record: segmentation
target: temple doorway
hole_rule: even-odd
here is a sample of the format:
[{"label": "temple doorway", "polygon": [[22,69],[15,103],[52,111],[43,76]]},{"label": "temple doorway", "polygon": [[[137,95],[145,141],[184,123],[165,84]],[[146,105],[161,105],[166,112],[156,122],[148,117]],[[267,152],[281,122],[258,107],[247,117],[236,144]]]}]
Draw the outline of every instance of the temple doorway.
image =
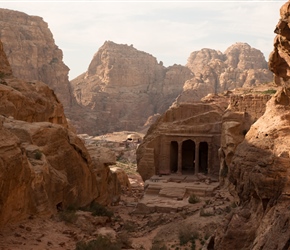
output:
[{"label": "temple doorway", "polygon": [[171,173],[176,173],[178,169],[178,143],[175,141],[171,141],[170,148],[170,169]]},{"label": "temple doorway", "polygon": [[195,145],[194,141],[190,140],[187,140],[182,143],[182,173],[185,174],[194,174],[195,168]]},{"label": "temple doorway", "polygon": [[201,142],[199,148],[199,172],[201,172],[207,174],[208,172],[208,143],[206,142]]}]

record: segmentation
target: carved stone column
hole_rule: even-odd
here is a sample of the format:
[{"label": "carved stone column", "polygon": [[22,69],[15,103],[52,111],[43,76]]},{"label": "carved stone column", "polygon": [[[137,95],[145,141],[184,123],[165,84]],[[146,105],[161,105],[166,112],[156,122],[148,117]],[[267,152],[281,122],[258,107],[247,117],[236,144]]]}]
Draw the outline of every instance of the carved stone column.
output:
[{"label": "carved stone column", "polygon": [[208,156],[207,161],[208,165],[207,166],[208,170],[208,174],[210,174],[212,171],[213,164],[212,163],[213,150],[212,141],[209,141],[208,144]]},{"label": "carved stone column", "polygon": [[178,141],[178,168],[177,173],[181,175],[182,173],[182,141]]},{"label": "carved stone column", "polygon": [[196,141],[195,146],[195,175],[197,175],[199,171],[199,141]]}]

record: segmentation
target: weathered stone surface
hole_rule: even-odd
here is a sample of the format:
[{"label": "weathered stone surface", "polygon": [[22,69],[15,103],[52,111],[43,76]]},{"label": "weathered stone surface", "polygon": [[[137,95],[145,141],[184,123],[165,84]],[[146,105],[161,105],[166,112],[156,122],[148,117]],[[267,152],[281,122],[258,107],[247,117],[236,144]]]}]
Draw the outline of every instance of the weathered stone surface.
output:
[{"label": "weathered stone surface", "polygon": [[[1,179],[1,197],[2,205],[0,210],[1,222],[2,225],[12,220],[18,220],[31,214],[51,214],[57,211],[57,206],[64,208],[70,205],[81,206],[86,205],[99,195],[96,189],[96,180],[92,172],[91,165],[91,160],[82,142],[76,135],[59,125],[55,125],[48,122],[29,123],[12,119],[5,119],[1,133]],[[7,140],[7,135],[11,138]]]},{"label": "weathered stone surface", "polygon": [[14,75],[19,78],[28,81],[33,81],[38,80],[43,82],[53,89],[60,100],[66,109],[69,108],[72,102],[68,77],[69,68],[63,63],[62,59],[63,57],[62,52],[55,44],[52,33],[50,31],[47,24],[41,17],[31,16],[21,12],[4,9],[0,9],[0,37],[3,43],[4,50],[11,65]]},{"label": "weathered stone surface", "polygon": [[45,121],[61,125],[67,128],[68,124],[65,116],[62,104],[59,101],[52,90],[45,84],[41,82],[37,81],[32,81],[28,82],[12,77],[8,77],[10,78],[1,79],[0,88],[0,112],[2,115],[15,117],[15,119],[30,122],[34,122]]},{"label": "weathered stone surface", "polygon": [[192,76],[190,70],[183,66],[176,65],[166,68],[151,55],[147,53],[139,51],[132,46],[116,44],[107,40],[94,56],[86,72],[75,79],[71,81],[73,92],[77,100],[78,104],[82,106],[83,113],[78,112],[77,114],[71,113],[69,115],[80,133],[85,132],[92,135],[99,134],[104,134],[108,132],[126,130],[135,130],[146,122],[148,117],[156,113],[163,113],[172,103],[177,95],[181,93],[184,82]]},{"label": "weathered stone surface", "polygon": [[[231,162],[229,180],[235,185],[235,189],[240,201],[241,206],[227,222],[223,230],[218,230],[215,242],[215,249],[228,249],[229,246],[239,249],[259,249],[263,246],[264,249],[286,249],[289,247],[288,242],[289,228],[284,226],[286,222],[286,218],[289,214],[288,208],[290,204],[288,200],[289,192],[288,167],[290,163],[289,156],[289,133],[290,129],[289,120],[290,115],[289,102],[289,90],[280,90],[267,104],[266,112],[251,128],[247,134],[245,139],[237,148]],[[250,216],[244,216],[245,210],[249,211]]]},{"label": "weathered stone surface", "polygon": [[[90,156],[82,140],[75,134],[67,128],[67,122],[63,112],[63,108],[52,90],[46,85],[38,81],[28,82],[14,78],[12,74],[5,54],[0,45],[0,59],[3,63],[0,67],[1,78],[0,83],[0,174],[0,227],[10,222],[19,220],[34,214],[43,215],[49,215],[54,213],[59,209],[64,209],[71,205],[76,206],[85,206],[95,199],[103,204],[111,203],[113,197],[119,190],[114,187],[119,185],[117,178],[102,178],[96,179],[94,172],[109,176],[113,175],[108,167],[94,162]],[[98,189],[99,186],[111,187],[106,189]],[[109,199],[103,199],[104,195]]]},{"label": "weathered stone surface", "polygon": [[[11,76],[12,74],[12,70],[9,62],[5,54],[6,53],[1,53],[0,56],[0,61],[1,69],[0,67],[1,78],[5,76],[6,77]],[[0,51],[3,51],[3,45],[1,40],[0,43]]]},{"label": "weathered stone surface", "polygon": [[290,245],[289,238],[290,231],[288,226],[290,213],[289,208],[290,204],[289,199],[289,169],[290,161],[289,154],[290,146],[289,142],[290,126],[290,90],[288,84],[290,64],[288,60],[289,51],[288,47],[290,38],[288,35],[289,1],[280,10],[281,18],[275,31],[279,35],[275,38],[274,45],[274,50],[270,57],[269,65],[271,69],[275,74],[275,82],[280,85],[285,85],[268,101],[264,115],[255,122],[251,127],[244,140],[236,149],[235,154],[232,158],[230,166],[229,180],[235,187],[235,191],[239,199],[240,205],[227,219],[223,226],[216,231],[214,242],[214,249],[265,249],[269,250],[280,249],[289,249]]},{"label": "weathered stone surface", "polygon": [[255,94],[232,94],[230,98],[229,106],[223,115],[222,121],[221,136],[221,148],[219,149],[220,165],[220,177],[221,185],[225,184],[229,185],[227,177],[229,174],[229,168],[237,146],[243,141],[245,136],[253,123],[265,113],[266,104],[271,97],[271,95],[267,94]]},{"label": "weathered stone surface", "polygon": [[94,145],[89,145],[87,147],[93,163],[93,171],[97,182],[96,186],[99,194],[96,200],[101,204],[108,205],[112,203],[116,203],[120,198],[121,187],[116,173],[110,170],[109,166],[116,164],[116,157],[114,152],[107,148],[101,147]]},{"label": "weathered stone surface", "polygon": [[[164,113],[149,129],[143,141],[137,150],[137,162],[138,170],[144,181],[156,174],[169,174],[176,171],[180,174],[188,168],[184,165],[190,165],[188,169],[192,175],[197,171],[203,171],[218,176],[219,163],[217,151],[220,146],[220,142],[222,115],[228,104],[228,96],[221,96],[210,95],[201,102],[182,104],[173,106]],[[198,148],[201,143],[205,143],[206,149],[204,150],[207,155],[205,159],[198,161],[197,154],[202,155]],[[183,148],[187,142],[191,142],[190,154]],[[199,165],[200,170],[194,170],[193,163]],[[191,162],[184,163],[190,159]],[[194,153],[196,149],[198,153]],[[172,156],[176,154],[176,158]],[[203,161],[203,164],[199,163]],[[177,165],[179,166],[177,170]]]},{"label": "weathered stone surface", "polygon": [[279,85],[286,84],[290,78],[290,73],[289,68],[290,62],[289,51],[290,39],[290,35],[289,22],[290,24],[289,15],[289,1],[283,5],[280,10],[280,19],[276,27],[275,32],[277,35],[274,40],[274,49],[271,53],[269,57],[269,68],[275,75],[274,79],[276,84]]},{"label": "weathered stone surface", "polygon": [[220,93],[226,90],[231,90],[240,87],[246,87],[258,85],[258,84],[272,81],[273,75],[267,68],[267,64],[263,55],[262,52],[244,43],[236,43],[228,48],[224,53],[210,49],[203,49],[199,51],[192,52],[188,59],[187,66],[194,74],[193,78],[185,82],[182,94],[177,99],[177,103],[186,102],[190,102],[193,100],[198,101],[209,93]]}]

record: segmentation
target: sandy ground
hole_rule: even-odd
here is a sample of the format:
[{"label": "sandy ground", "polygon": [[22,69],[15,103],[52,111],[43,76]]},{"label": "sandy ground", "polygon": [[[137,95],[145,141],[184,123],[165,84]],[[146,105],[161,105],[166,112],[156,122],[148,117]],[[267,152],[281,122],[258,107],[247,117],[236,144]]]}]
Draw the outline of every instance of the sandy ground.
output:
[{"label": "sandy ground", "polygon": [[[123,190],[119,204],[107,208],[115,214],[112,218],[92,216],[90,212],[76,211],[72,221],[65,221],[59,214],[49,217],[39,217],[35,216],[15,224],[11,224],[6,226],[0,230],[0,250],[30,250],[63,249],[70,250],[75,249],[77,242],[83,241],[87,242],[94,239],[100,235],[108,235],[110,239],[119,238],[128,243],[125,249],[140,249],[150,250],[169,249],[175,250],[192,249],[191,242],[181,244],[181,236],[194,236],[195,249],[200,249],[214,232],[218,226],[223,222],[225,215],[229,213],[233,208],[231,198],[220,190],[211,197],[204,197],[196,204],[190,204],[189,208],[185,211],[162,213],[153,212],[155,213],[140,214],[136,213],[136,206],[138,202],[144,194],[144,184],[140,176],[136,171],[136,164],[118,164],[128,175],[131,186],[131,191],[127,190]],[[125,139],[128,134],[124,133],[114,133],[106,135],[106,140],[115,141],[121,141]],[[110,248],[98,250],[112,250]]]},{"label": "sandy ground", "polygon": [[[143,194],[143,183],[139,175],[131,176],[132,192],[127,191],[123,193],[120,203],[116,206],[108,207],[114,214],[113,219],[108,220],[103,217],[94,217],[88,212],[77,211],[78,218],[77,222],[69,223],[61,220],[58,215],[47,218],[32,217],[19,223],[7,226],[0,232],[0,250],[24,250],[63,249],[70,250],[75,249],[77,241],[88,241],[94,239],[100,234],[107,234],[113,238],[117,235],[124,235],[131,243],[125,249],[161,249],[165,246],[169,249],[192,249],[190,242],[181,246],[180,243],[180,236],[182,232],[185,236],[189,232],[196,237],[195,243],[196,249],[200,249],[209,237],[223,220],[226,213],[221,208],[220,213],[201,215],[200,209],[205,207],[209,211],[218,211],[219,206],[227,207],[230,203],[229,199],[224,196],[222,197],[218,194],[210,200],[206,198],[201,199],[200,202],[191,206],[192,210],[186,211],[164,213],[134,214],[136,204]],[[99,250],[110,250],[109,248]]]}]

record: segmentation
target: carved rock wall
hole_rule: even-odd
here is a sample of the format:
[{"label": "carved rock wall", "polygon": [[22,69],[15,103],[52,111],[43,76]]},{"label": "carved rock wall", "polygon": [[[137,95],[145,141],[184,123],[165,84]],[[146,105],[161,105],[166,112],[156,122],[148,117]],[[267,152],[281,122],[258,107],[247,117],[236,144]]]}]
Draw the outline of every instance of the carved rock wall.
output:
[{"label": "carved rock wall", "polygon": [[182,104],[170,108],[150,127],[143,141],[137,150],[137,168],[144,181],[148,179],[155,174],[161,173],[170,174],[168,166],[170,165],[169,158],[170,160],[170,141],[177,141],[181,143],[187,140],[191,140],[197,142],[208,141],[209,153],[211,152],[210,163],[210,169],[209,170],[212,175],[218,176],[219,167],[218,150],[220,143],[222,114],[228,105],[228,97],[224,96],[218,96],[210,95],[201,102]]},{"label": "carved rock wall", "polygon": [[269,250],[280,249],[289,249],[290,244],[289,239],[289,196],[289,170],[290,158],[289,154],[290,146],[289,142],[290,122],[290,90],[288,85],[290,62],[288,61],[289,49],[288,22],[290,1],[282,6],[280,12],[281,18],[278,24],[275,32],[278,34],[274,42],[274,50],[270,57],[269,65],[275,76],[275,82],[280,85],[285,85],[267,102],[265,114],[252,125],[243,142],[237,147],[229,168],[229,180],[234,185],[240,204],[228,217],[223,226],[217,230],[214,240],[214,249],[265,249]]},{"label": "carved rock wall", "polygon": [[240,205],[228,219],[225,223],[223,229],[218,230],[215,240],[215,249],[228,249],[228,247],[239,249],[287,249],[289,246],[289,229],[286,225],[289,217],[289,203],[288,196],[289,192],[288,167],[290,162],[289,157],[289,117],[290,112],[289,107],[289,90],[280,90],[267,104],[266,112],[251,128],[247,134],[244,141],[238,146],[232,159],[230,166],[229,180],[235,187],[235,191],[240,199]]},{"label": "carved rock wall", "polygon": [[228,185],[228,178],[230,169],[228,168],[231,163],[237,147],[244,139],[248,131],[254,122],[264,114],[266,108],[266,104],[271,97],[271,95],[263,94],[251,94],[239,95],[233,94],[230,98],[229,106],[226,111],[223,115],[222,121],[221,138],[221,147],[219,151],[221,164],[220,167],[220,180],[222,186],[224,184]]}]

